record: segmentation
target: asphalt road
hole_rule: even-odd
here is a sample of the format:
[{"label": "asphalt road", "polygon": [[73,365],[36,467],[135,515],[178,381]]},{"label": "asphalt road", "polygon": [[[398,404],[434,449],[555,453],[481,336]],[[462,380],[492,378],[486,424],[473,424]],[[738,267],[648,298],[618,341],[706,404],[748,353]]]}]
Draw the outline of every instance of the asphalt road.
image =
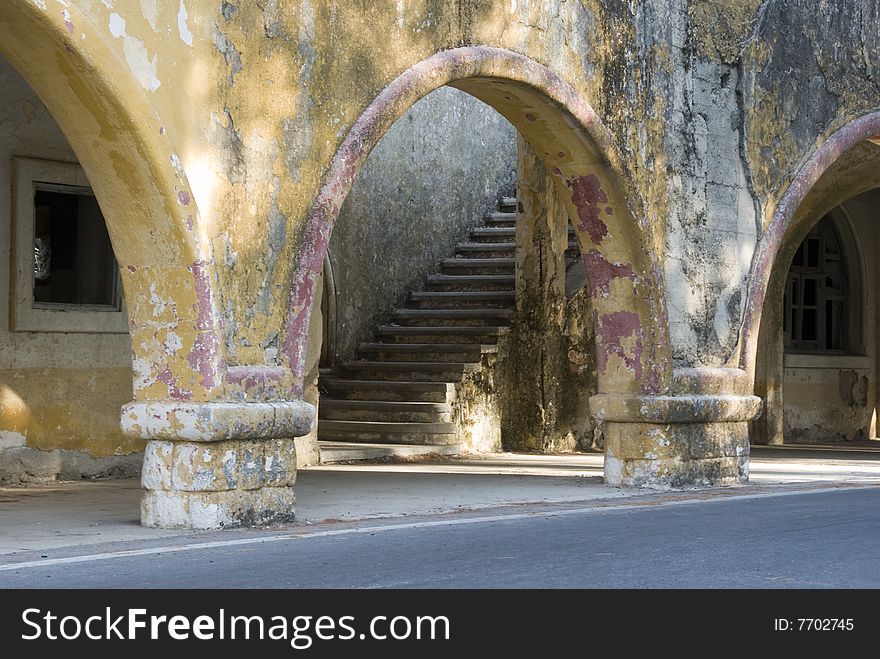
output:
[{"label": "asphalt road", "polygon": [[[292,537],[288,534],[212,535],[213,545],[197,537],[165,544],[184,551],[151,550],[147,555],[120,556],[111,552],[82,562],[8,567],[11,559],[0,565],[0,587],[199,588],[620,588],[880,588],[880,487],[766,497],[702,501],[656,506],[628,506],[599,511],[585,511],[563,506],[530,518],[523,513],[505,518],[497,512],[451,523],[444,519],[377,521],[337,529],[315,528],[310,536]],[[85,550],[94,553],[107,550],[99,547]]]}]

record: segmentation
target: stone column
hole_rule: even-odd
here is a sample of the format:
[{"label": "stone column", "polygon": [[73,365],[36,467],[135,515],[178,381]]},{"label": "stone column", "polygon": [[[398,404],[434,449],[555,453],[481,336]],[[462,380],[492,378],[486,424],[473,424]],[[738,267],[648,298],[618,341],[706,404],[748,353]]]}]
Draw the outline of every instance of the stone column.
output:
[{"label": "stone column", "polygon": [[585,403],[595,391],[595,348],[593,340],[589,292],[585,287],[570,297],[567,290],[566,250],[569,242],[569,216],[550,175],[533,149],[519,135],[517,164],[516,279],[516,317],[499,362],[502,421],[502,435],[507,449],[549,452],[568,451],[591,447],[593,437],[593,423]]},{"label": "stone column", "polygon": [[599,394],[590,399],[591,411],[602,424],[605,443],[605,480],[610,485],[665,488],[727,485],[747,482],[749,466],[749,422],[761,415],[762,399],[748,393],[749,381],[746,372],[736,369],[691,368],[676,370],[673,377],[673,393],[669,395],[643,396],[620,394]]},{"label": "stone column", "polygon": [[[199,529],[259,525],[293,520],[297,460],[296,438],[309,435],[315,419],[315,405],[296,397],[292,371],[269,352],[265,353],[266,363],[230,366],[225,363],[217,308],[211,289],[213,264],[161,270],[129,266],[120,269],[126,286],[134,372],[134,401],[121,408],[121,429],[126,436],[147,440],[142,475],[141,523],[150,527]],[[319,338],[309,343],[310,352],[320,352],[320,312],[312,328]],[[316,441],[299,442],[306,453],[317,453]],[[320,308],[319,294],[314,303]]]},{"label": "stone column", "polygon": [[143,494],[141,504],[142,524],[153,527],[201,529],[259,525],[289,521],[294,518],[296,462],[295,437],[308,434],[314,419],[314,407],[301,401],[258,403],[214,402],[193,404],[170,402],[131,403],[122,408],[122,424],[125,434],[148,439],[142,475]]}]

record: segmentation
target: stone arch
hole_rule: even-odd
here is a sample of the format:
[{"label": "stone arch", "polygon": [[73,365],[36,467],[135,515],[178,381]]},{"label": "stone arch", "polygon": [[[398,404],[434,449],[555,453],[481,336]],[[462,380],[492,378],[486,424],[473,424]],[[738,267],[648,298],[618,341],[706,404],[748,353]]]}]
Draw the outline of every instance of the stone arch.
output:
[{"label": "stone arch", "polygon": [[797,172],[778,203],[754,257],[740,344],[739,365],[753,382],[755,393],[765,399],[765,415],[753,423],[752,436],[755,443],[777,443],[781,441],[783,424],[781,378],[783,358],[780,305],[764,304],[768,301],[781,299],[790,263],[797,247],[818,220],[848,200],[864,192],[880,187],[880,170],[877,166],[880,151],[877,142],[880,131],[880,112],[872,112],[851,121],[833,133],[810,155]]},{"label": "stone arch", "polygon": [[393,123],[419,99],[443,85],[453,86],[490,105],[514,125],[544,161],[564,199],[583,254],[592,298],[597,352],[599,389],[602,393],[655,394],[666,392],[672,377],[664,285],[644,207],[631,185],[610,134],[591,107],[573,88],[546,67],[522,55],[496,47],[472,46],[440,52],[412,66],[387,86],[361,114],[338,149],[308,215],[297,269],[291,290],[283,347],[301,390],[309,314],[331,231],[343,202],[367,156]]},{"label": "stone arch", "polygon": [[[194,197],[165,126],[132,76],[119,74],[119,58],[106,42],[106,38],[75,5],[63,12],[46,11],[30,0],[12,0],[0,4],[0,51],[40,97],[67,138],[87,176],[101,206],[120,271],[127,302],[133,356],[135,400],[207,401],[223,390],[223,365],[218,316],[208,247],[198,233],[200,220]],[[160,332],[173,332],[181,345],[174,351],[162,345]]]},{"label": "stone arch", "polygon": [[[799,169],[778,203],[753,259],[752,273],[744,315],[739,366],[754,375],[762,308],[769,291],[775,268],[785,250],[794,251],[812,222],[843,202],[863,192],[880,187],[880,170],[858,163],[848,164],[845,157],[854,155],[855,150],[880,140],[880,110],[855,119],[833,133],[818,147]],[[853,174],[853,166],[858,168],[857,175]]]},{"label": "stone arch", "polygon": [[[0,2],[0,51],[37,93],[62,130],[91,183],[103,213],[121,275],[127,305],[132,354],[134,400],[121,408],[121,424],[124,435],[147,440],[142,477],[141,520],[147,526],[213,528],[291,519],[293,511],[293,477],[296,460],[292,438],[307,434],[314,417],[314,407],[299,400],[277,400],[290,390],[282,386],[289,374],[282,368],[227,367],[224,358],[222,322],[216,289],[216,268],[193,191],[174,146],[175,124],[165,125],[144,90],[129,72],[120,74],[120,56],[108,43],[108,37],[75,6],[45,10],[30,0]],[[272,487],[253,485],[267,473]]]}]

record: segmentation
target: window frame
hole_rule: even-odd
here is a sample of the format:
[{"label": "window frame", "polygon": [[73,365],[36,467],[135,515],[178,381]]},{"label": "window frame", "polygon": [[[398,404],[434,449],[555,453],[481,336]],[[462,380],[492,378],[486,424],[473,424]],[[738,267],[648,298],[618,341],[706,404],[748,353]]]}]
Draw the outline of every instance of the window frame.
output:
[{"label": "window frame", "polygon": [[34,254],[35,210],[34,199],[37,189],[64,192],[64,188],[74,187],[81,190],[71,194],[83,194],[82,189],[92,189],[81,166],[76,163],[21,157],[12,157],[12,215],[10,224],[12,229],[11,245],[10,330],[21,332],[104,333],[121,334],[128,333],[127,315],[117,266],[114,286],[119,301],[117,305],[94,305],[36,302],[34,298]]},{"label": "window frame", "polygon": [[[795,266],[794,257],[788,268],[783,299],[783,321],[782,325],[784,352],[790,354],[841,356],[862,354],[860,325],[863,321],[860,293],[861,271],[856,269],[857,263],[852,263],[853,259],[859,260],[859,254],[854,254],[847,232],[850,228],[847,215],[842,217],[835,210],[821,217],[803,238],[795,254],[803,248],[803,263]],[[841,309],[838,320],[846,329],[842,329],[840,348],[826,348],[827,301],[835,302]],[[815,309],[816,341],[796,340],[792,339],[794,327],[794,309],[800,309],[798,319],[802,324],[804,309]],[[827,268],[827,234],[831,235],[839,253],[839,271],[836,276],[842,278],[840,294],[826,290],[826,278],[831,274]],[[815,305],[804,305],[806,280],[816,280]],[[809,265],[809,252],[807,245],[809,240],[818,240],[818,264],[814,267]],[[793,280],[798,282],[798,300],[792,300]],[[815,347],[808,344],[815,343]]]}]

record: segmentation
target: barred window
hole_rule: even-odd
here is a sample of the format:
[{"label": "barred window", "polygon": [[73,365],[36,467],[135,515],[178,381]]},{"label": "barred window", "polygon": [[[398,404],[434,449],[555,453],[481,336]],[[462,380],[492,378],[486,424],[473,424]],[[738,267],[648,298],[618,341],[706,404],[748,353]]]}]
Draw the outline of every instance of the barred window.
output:
[{"label": "barred window", "polygon": [[783,329],[786,348],[796,351],[843,351],[847,349],[848,333],[846,326],[846,301],[847,282],[845,257],[833,221],[829,216],[825,216],[817,223],[798,248],[789,271],[784,298],[784,312]]}]

